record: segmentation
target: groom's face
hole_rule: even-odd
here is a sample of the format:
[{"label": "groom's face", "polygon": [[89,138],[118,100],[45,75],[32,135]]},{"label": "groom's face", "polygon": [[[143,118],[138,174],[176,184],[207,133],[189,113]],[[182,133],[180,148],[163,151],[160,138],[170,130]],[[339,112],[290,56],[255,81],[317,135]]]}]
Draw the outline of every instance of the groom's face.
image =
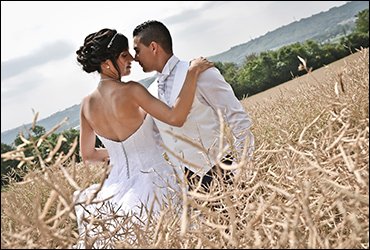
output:
[{"label": "groom's face", "polygon": [[145,46],[144,44],[140,42],[140,38],[136,36],[135,35],[133,43],[133,47],[135,51],[135,54],[134,59],[139,63],[142,68],[144,72],[151,72],[155,70],[155,60],[153,50],[152,51],[150,44],[149,46]]}]

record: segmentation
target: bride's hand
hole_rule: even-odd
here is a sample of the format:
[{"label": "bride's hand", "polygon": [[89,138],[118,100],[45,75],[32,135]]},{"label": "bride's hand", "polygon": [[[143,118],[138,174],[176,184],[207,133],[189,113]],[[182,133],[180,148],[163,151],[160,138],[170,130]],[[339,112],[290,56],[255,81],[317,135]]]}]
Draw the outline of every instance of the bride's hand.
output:
[{"label": "bride's hand", "polygon": [[209,61],[205,58],[204,57],[201,57],[194,59],[190,61],[189,71],[190,70],[195,70],[198,74],[214,66],[214,63]]}]

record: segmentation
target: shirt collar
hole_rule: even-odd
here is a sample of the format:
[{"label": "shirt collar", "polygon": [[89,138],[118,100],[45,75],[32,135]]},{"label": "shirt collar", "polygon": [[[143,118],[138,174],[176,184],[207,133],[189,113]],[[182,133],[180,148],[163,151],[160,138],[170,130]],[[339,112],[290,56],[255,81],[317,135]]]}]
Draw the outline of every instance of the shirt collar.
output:
[{"label": "shirt collar", "polygon": [[172,71],[175,67],[179,60],[175,55],[171,55],[173,56],[168,60],[163,69],[161,73],[158,72],[157,74],[158,78],[159,81],[163,81],[170,75]]}]

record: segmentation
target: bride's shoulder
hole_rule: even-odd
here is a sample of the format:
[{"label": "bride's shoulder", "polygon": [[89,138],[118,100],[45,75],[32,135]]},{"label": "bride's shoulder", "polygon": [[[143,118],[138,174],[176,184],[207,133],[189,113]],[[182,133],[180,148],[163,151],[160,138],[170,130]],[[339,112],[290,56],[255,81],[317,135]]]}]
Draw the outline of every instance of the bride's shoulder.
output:
[{"label": "bride's shoulder", "polygon": [[133,81],[129,81],[125,83],[127,84],[126,85],[131,92],[141,91],[146,88],[141,84],[139,82]]},{"label": "bride's shoulder", "polygon": [[86,105],[86,103],[90,100],[91,96],[90,94],[88,95],[87,95],[82,98],[81,105],[82,106]]},{"label": "bride's shoulder", "polygon": [[92,92],[82,98],[81,104],[85,104],[91,101],[94,97],[94,95],[95,91]]},{"label": "bride's shoulder", "polygon": [[141,84],[135,81],[131,80],[129,81],[128,82],[127,80],[126,85],[133,86],[135,86],[139,84]]}]

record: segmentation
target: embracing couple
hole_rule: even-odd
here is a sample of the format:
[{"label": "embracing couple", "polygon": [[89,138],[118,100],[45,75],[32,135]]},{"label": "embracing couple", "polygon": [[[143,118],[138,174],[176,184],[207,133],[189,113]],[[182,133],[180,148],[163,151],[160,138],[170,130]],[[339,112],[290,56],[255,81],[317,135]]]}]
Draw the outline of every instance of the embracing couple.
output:
[{"label": "embracing couple", "polygon": [[[112,29],[103,29],[86,37],[83,44],[77,52],[77,59],[87,73],[98,71],[100,80],[96,89],[82,101],[80,116],[80,143],[81,155],[84,162],[99,161],[109,161],[111,170],[98,194],[99,199],[110,197],[109,201],[121,211],[132,213],[143,204],[149,204],[155,199],[160,200],[169,193],[167,185],[179,185],[175,175],[182,176],[189,181],[189,189],[200,183],[206,192],[218,172],[226,176],[228,171],[219,167],[215,158],[219,151],[220,124],[219,111],[230,127],[235,138],[234,145],[240,153],[244,150],[250,155],[254,147],[254,138],[250,131],[251,120],[235,96],[231,87],[211,62],[201,57],[188,62],[179,60],[173,53],[171,35],[165,25],[157,21],[147,21],[137,26],[133,32],[134,56],[129,53],[128,38]],[[157,78],[148,89],[134,81],[123,82],[120,77],[129,75],[133,60],[140,64],[144,72],[158,71]],[[93,185],[83,192],[74,193],[80,199],[85,198],[98,189],[97,185]],[[229,152],[224,155],[226,164],[232,164],[234,156]],[[77,217],[80,218],[87,209],[76,206]],[[101,140],[105,148],[95,148],[96,136]],[[209,155],[190,143],[189,140],[209,151]],[[169,157],[165,160],[164,153]]]}]

